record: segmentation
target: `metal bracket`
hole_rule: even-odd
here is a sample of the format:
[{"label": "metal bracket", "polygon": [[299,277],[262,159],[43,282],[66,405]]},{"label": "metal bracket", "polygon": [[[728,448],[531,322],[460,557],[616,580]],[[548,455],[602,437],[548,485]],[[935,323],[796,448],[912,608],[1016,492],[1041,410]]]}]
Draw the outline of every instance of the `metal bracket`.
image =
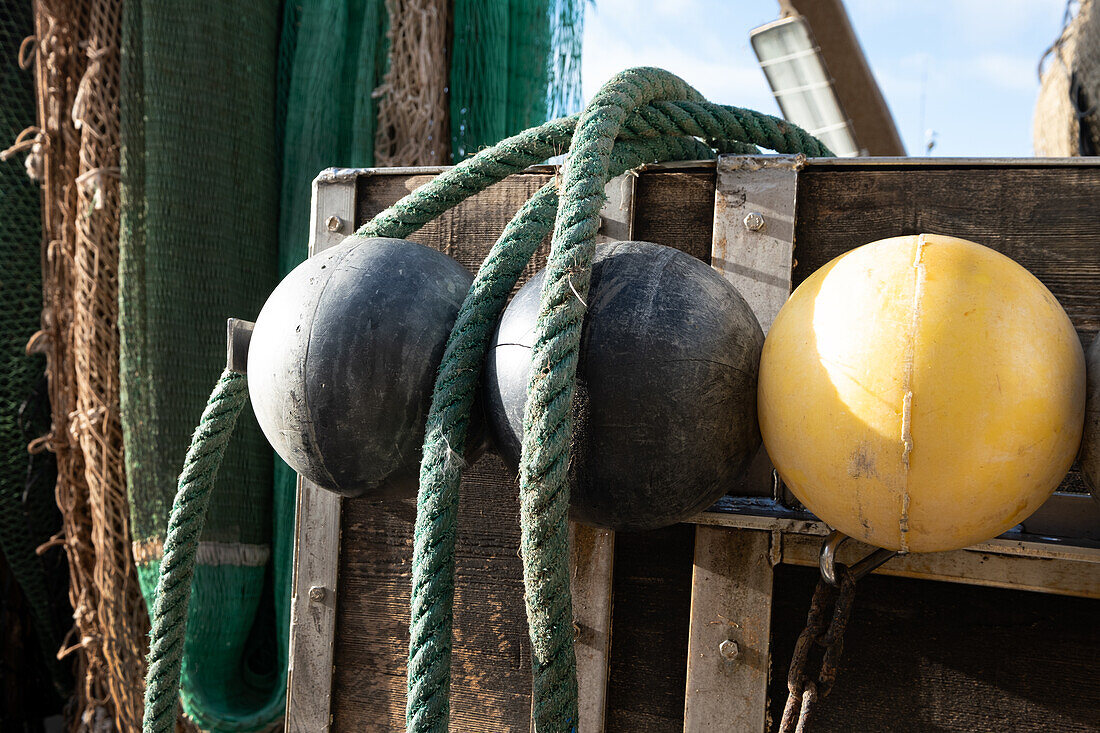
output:
[{"label": "metal bracket", "polygon": [[[805,156],[770,155],[766,156],[723,155],[717,159],[711,262],[712,267],[734,285],[752,309],[765,333],[791,293],[794,244],[794,228],[798,173],[806,161]],[[765,451],[759,448],[736,492],[740,495],[770,497],[783,485],[773,476],[773,468]]]},{"label": "metal bracket", "polygon": [[836,569],[838,564],[847,568],[853,579],[857,581],[899,554],[895,551],[879,548],[850,566],[846,566],[836,562],[836,556],[841,544],[852,538],[834,529],[824,540],[821,547],[819,565],[822,576],[826,582],[835,587],[840,587]]},{"label": "metal bracket", "polygon": [[600,212],[601,224],[595,240],[598,245],[618,241],[632,241],[634,232],[634,208],[633,204],[638,174],[635,170],[627,172],[608,181],[605,187],[606,202]]},{"label": "metal bracket", "polygon": [[227,369],[242,374],[247,373],[247,363],[248,351],[255,323],[230,317],[227,321]]},{"label": "metal bracket", "polygon": [[753,310],[765,334],[791,292],[794,243],[794,227],[798,172],[806,163],[806,156],[743,156],[727,155],[718,158],[715,202],[712,265],[734,284]]}]

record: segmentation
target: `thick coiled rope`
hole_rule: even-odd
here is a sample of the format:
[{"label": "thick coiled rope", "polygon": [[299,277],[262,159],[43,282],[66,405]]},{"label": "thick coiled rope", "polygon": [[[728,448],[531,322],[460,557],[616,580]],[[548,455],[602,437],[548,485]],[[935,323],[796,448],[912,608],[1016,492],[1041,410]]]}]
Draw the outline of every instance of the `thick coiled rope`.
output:
[{"label": "thick coiled rope", "polygon": [[[558,192],[553,182],[542,187],[516,214],[486,258],[459,311],[439,369],[428,419],[421,469],[414,548],[408,676],[407,729],[411,731],[446,731],[448,718],[452,617],[454,590],[454,555],[461,462],[454,455],[450,447],[464,445],[478,378],[500,312],[531,256],[553,227],[558,205]],[[661,140],[625,142],[617,144],[612,169],[617,174],[651,161],[711,157],[711,149],[691,138],[666,138]]]},{"label": "thick coiled rope", "polygon": [[[576,365],[576,343],[572,355],[572,373],[561,371],[562,323],[578,339],[591,256],[583,263],[570,259],[577,246],[591,247],[607,178],[646,162],[713,157],[711,146],[724,151],[754,152],[757,144],[785,153],[831,154],[821,143],[792,124],[755,112],[705,103],[682,81],[660,70],[638,69],[615,77],[584,114],[598,161],[566,178],[562,203],[549,183],[519,210],[485,260],[459,312],[439,370],[427,423],[415,535],[408,676],[407,731],[446,731],[448,725],[455,540],[461,464],[451,447],[464,445],[478,376],[498,317],[523,268],[556,220],[563,233],[556,235],[550,262],[558,258],[557,280],[547,286],[555,300],[542,302],[540,321],[550,334],[543,338],[542,363],[536,362],[535,376],[544,375],[525,416],[524,470],[521,479],[525,584],[534,660],[536,728],[541,731],[570,730],[576,723],[576,687],[567,568],[567,509],[568,421],[572,378]],[[561,137],[578,129],[578,118],[567,118],[522,133],[478,154],[398,202],[359,230],[358,235],[404,237],[434,217],[484,188],[562,148]],[[566,171],[592,151],[582,153],[575,134]],[[619,141],[612,149],[614,120],[620,119]],[[656,101],[662,95],[686,97],[693,101]]]},{"label": "thick coiled rope", "polygon": [[229,438],[248,397],[245,375],[227,370],[220,378],[209,400],[194,434],[179,480],[167,531],[151,621],[149,662],[146,682],[143,730],[147,733],[169,733],[175,726],[189,600],[196,555],[216,474],[224,457]]},{"label": "thick coiled rope", "polygon": [[[572,395],[596,232],[607,178],[649,162],[711,158],[715,152],[755,153],[757,145],[783,153],[832,155],[817,139],[783,120],[744,109],[706,103],[696,91],[669,72],[643,68],[620,73],[599,91],[582,115],[548,122],[479,152],[391,206],[358,230],[355,236],[403,238],[452,207],[511,174],[569,149],[560,195],[554,184],[545,185],[518,211],[484,261],[460,309],[439,368],[426,428],[415,531],[408,676],[407,731],[448,731],[457,512],[462,462],[451,447],[464,446],[478,379],[495,324],[526,263],[552,228],[554,233],[541,300],[525,418],[520,478],[524,578],[533,657],[535,727],[542,733],[575,730],[577,723],[577,693],[568,562],[567,508]],[[244,375],[226,372],[218,383],[192,441],[171,516],[154,611],[144,727],[145,733],[170,733],[174,723],[194,557],[214,477],[234,422],[247,398]]]}]

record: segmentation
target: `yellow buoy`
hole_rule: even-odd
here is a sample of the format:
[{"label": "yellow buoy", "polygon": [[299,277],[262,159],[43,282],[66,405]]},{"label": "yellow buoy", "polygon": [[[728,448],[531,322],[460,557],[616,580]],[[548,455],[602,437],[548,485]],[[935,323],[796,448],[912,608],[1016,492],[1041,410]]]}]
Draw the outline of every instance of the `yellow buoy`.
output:
[{"label": "yellow buoy", "polygon": [[758,405],[763,442],[780,476],[802,502],[826,523],[857,539],[889,549],[917,552],[952,550],[994,537],[1021,521],[1042,504],[1069,470],[1081,439],[1085,390],[1084,356],[1078,336],[1059,302],[1033,275],[1012,260],[986,247],[961,239],[927,234],[882,240],[851,251],[833,260],[803,282],[778,314],[765,341],[760,366]]}]

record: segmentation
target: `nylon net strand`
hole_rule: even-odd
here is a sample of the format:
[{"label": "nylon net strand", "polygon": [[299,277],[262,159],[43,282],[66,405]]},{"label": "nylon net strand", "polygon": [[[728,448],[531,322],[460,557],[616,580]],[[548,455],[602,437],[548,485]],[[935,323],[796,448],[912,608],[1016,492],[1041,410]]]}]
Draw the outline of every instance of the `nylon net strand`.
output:
[{"label": "nylon net strand", "polygon": [[447,69],[446,48],[451,4],[446,0],[386,0],[386,9],[390,22],[387,37],[389,46],[388,65],[383,81],[372,96],[378,99],[374,164],[380,166],[442,165],[450,161],[450,143],[447,122]]},{"label": "nylon net strand", "polygon": [[580,50],[584,0],[453,0],[453,40],[449,79],[451,152],[456,163],[504,138],[551,118],[576,112],[580,106]]}]

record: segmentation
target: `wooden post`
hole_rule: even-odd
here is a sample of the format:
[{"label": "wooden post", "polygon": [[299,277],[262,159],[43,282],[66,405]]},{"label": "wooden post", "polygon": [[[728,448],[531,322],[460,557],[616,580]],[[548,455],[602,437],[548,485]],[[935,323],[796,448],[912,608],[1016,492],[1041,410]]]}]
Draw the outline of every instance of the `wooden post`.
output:
[{"label": "wooden post", "polygon": [[573,608],[576,638],[575,645],[579,693],[579,732],[584,733],[598,733],[604,730],[606,710],[613,598],[612,583],[614,552],[614,533],[609,530],[595,528],[571,522],[570,527]]},{"label": "wooden post", "polygon": [[[299,477],[298,482],[291,607],[286,730],[315,732],[329,730],[332,686],[341,509],[341,497]],[[322,172],[314,182],[309,250],[310,257],[337,244],[353,232],[357,172],[330,169]]]},{"label": "wooden post", "polygon": [[[614,532],[590,527],[570,522],[571,563],[571,587],[573,599],[579,704],[579,733],[602,733],[605,725],[613,601],[612,580],[614,553]],[[597,238],[597,244],[632,240],[634,225],[634,196],[637,173],[632,171],[612,179],[606,186],[607,201],[601,211],[601,225]]]},{"label": "wooden post", "polygon": [[[772,583],[769,533],[750,530],[717,531],[714,527],[699,526],[696,531],[695,564],[693,572],[684,731],[726,730],[750,733],[762,733],[766,727]],[[800,156],[723,156],[718,160],[711,265],[736,286],[755,313],[765,333],[791,291],[797,173],[806,160]]]},{"label": "wooden post", "polygon": [[767,719],[767,690],[770,660],[769,649],[773,573],[770,558],[770,532],[698,526],[696,536],[689,632],[684,732],[721,731],[764,733]]}]

